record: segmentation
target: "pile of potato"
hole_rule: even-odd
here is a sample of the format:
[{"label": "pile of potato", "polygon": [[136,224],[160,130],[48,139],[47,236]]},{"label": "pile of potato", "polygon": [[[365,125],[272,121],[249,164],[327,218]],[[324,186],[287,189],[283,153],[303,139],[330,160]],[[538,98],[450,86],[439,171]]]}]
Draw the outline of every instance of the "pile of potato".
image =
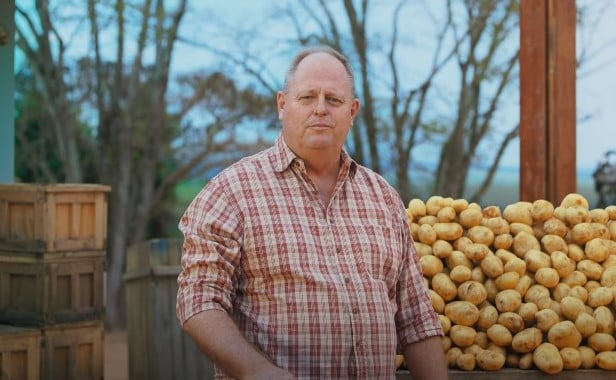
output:
[{"label": "pile of potato", "polygon": [[602,209],[590,209],[588,202],[582,195],[573,193],[566,196],[558,207],[545,200],[513,203],[502,210],[497,206],[483,207],[465,200],[433,196],[425,201],[414,199],[408,203],[407,212],[411,230],[433,306],[439,315],[444,332],[443,344],[449,368],[467,370],[498,370],[504,367],[526,369],[536,368],[551,375],[566,370],[598,368],[616,371],[616,205]]}]

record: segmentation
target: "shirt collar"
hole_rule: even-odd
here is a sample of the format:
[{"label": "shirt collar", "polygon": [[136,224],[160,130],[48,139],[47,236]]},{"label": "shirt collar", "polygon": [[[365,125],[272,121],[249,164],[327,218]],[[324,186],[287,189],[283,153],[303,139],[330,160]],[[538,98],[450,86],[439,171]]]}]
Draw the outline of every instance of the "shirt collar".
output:
[{"label": "shirt collar", "polygon": [[[279,134],[273,147],[275,160],[274,163],[274,170],[277,172],[282,172],[289,168],[294,161],[295,160],[301,160],[288,146],[284,140],[282,134]],[[355,175],[357,164],[343,148],[341,154],[342,170],[348,168],[351,178]]]}]

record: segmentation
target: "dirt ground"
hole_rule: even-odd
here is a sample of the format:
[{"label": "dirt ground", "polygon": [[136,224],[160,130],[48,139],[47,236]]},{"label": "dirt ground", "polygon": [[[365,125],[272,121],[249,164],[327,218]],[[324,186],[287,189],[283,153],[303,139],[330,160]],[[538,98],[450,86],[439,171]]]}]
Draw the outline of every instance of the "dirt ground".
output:
[{"label": "dirt ground", "polygon": [[105,331],[105,335],[104,340],[105,344],[104,359],[104,376],[105,380],[129,380],[128,372],[128,351],[125,331],[113,330],[115,331]]}]

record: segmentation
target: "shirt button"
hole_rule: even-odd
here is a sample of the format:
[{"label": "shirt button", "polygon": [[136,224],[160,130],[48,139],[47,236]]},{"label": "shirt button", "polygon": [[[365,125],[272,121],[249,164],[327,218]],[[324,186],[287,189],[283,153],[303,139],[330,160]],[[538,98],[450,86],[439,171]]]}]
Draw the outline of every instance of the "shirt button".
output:
[{"label": "shirt button", "polygon": [[349,277],[345,277],[344,280],[344,282],[348,284],[349,282],[350,284],[351,280]]},{"label": "shirt button", "polygon": [[359,309],[357,308],[353,308],[352,311],[353,314],[357,314],[359,313]]}]

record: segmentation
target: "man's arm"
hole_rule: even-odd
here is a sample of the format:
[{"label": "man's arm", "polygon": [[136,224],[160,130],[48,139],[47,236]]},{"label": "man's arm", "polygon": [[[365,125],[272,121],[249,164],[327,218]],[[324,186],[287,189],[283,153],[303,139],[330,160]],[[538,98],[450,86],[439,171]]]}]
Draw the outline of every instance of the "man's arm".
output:
[{"label": "man's arm", "polygon": [[224,311],[216,310],[207,310],[194,315],[185,322],[183,329],[193,340],[202,352],[207,356],[228,375],[240,379],[294,379],[295,377],[288,372],[276,366],[264,356],[252,345],[248,343],[234,322]]},{"label": "man's arm", "polygon": [[409,370],[413,380],[444,380],[448,379],[448,371],[442,346],[441,337],[436,336],[411,344],[407,345],[404,351],[405,365]]}]

